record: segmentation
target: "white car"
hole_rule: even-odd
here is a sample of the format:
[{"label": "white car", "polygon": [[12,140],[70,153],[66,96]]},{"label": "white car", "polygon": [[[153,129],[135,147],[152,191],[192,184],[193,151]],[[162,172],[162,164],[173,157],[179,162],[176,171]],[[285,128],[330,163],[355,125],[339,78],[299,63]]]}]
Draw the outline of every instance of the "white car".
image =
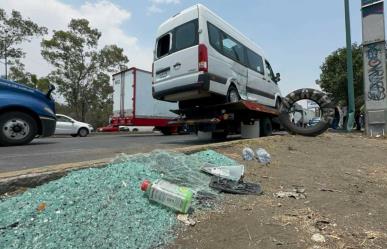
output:
[{"label": "white car", "polygon": [[216,101],[236,102],[242,99],[256,102],[278,108],[281,100],[281,94],[277,83],[280,79],[280,75],[274,73],[267,58],[261,48],[203,5],[198,4],[175,15],[166,21],[158,28],[154,54],[153,75],[153,97],[157,99],[172,102],[179,102],[179,107],[184,108]]},{"label": "white car", "polygon": [[57,117],[57,121],[56,126],[55,135],[70,135],[74,137],[78,136],[82,137],[86,137],[89,134],[94,130],[92,126],[89,124],[77,121],[70,117],[61,114],[57,114],[56,117]]}]

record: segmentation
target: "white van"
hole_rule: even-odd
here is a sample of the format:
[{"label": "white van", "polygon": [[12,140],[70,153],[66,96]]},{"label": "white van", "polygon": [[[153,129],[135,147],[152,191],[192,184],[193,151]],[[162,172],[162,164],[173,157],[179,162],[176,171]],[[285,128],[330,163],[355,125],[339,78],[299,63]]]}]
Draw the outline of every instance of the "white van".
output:
[{"label": "white van", "polygon": [[179,13],[169,19],[158,28],[154,54],[153,73],[153,95],[156,99],[173,102],[179,102],[179,108],[220,100],[230,102],[235,102],[241,99],[255,101],[268,106],[277,107],[282,99],[278,85],[279,74],[275,75],[268,61],[260,48],[230,25],[203,5],[198,4]]}]

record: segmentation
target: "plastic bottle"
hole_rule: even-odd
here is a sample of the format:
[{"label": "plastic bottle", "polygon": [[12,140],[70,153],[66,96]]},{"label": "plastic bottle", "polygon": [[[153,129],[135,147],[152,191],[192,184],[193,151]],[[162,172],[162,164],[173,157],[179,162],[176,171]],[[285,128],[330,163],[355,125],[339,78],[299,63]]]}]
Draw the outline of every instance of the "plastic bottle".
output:
[{"label": "plastic bottle", "polygon": [[244,160],[250,161],[254,159],[254,152],[251,148],[247,147],[245,147],[242,152],[243,157],[243,161]]},{"label": "plastic bottle", "polygon": [[271,157],[269,153],[264,149],[262,148],[258,148],[256,151],[256,155],[258,159],[258,161],[262,164],[266,165],[271,163]]},{"label": "plastic bottle", "polygon": [[152,183],[146,179],[141,185],[141,190],[147,193],[149,199],[166,206],[176,210],[182,213],[187,213],[190,207],[193,193],[189,188],[179,186],[163,180],[158,180]]}]

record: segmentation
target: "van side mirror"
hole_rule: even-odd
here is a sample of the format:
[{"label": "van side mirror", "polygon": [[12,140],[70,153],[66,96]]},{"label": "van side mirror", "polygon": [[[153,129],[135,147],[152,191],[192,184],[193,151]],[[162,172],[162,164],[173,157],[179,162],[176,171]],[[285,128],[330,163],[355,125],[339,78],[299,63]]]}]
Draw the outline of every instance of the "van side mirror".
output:
[{"label": "van side mirror", "polygon": [[280,80],[280,73],[276,73],[275,80],[275,81],[277,84]]}]

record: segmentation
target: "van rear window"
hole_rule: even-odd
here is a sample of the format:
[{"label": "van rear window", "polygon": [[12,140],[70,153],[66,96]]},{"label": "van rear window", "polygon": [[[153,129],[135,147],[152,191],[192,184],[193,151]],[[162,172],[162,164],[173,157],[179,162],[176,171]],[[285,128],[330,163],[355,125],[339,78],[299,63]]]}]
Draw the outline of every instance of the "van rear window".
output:
[{"label": "van rear window", "polygon": [[191,22],[184,24],[181,26],[176,28],[174,38],[175,36],[175,50],[178,51],[192,46],[197,44],[196,38],[197,34],[196,26],[194,22]]},{"label": "van rear window", "polygon": [[[181,25],[177,27],[160,37],[157,41],[156,54],[157,58],[160,58],[164,56],[193,46],[198,45],[198,20],[196,19],[191,21],[190,21]],[[171,43],[172,41],[172,47]]]},{"label": "van rear window", "polygon": [[170,34],[167,34],[163,36],[158,40],[157,47],[157,56],[158,58],[163,56],[169,53],[170,47]]}]

